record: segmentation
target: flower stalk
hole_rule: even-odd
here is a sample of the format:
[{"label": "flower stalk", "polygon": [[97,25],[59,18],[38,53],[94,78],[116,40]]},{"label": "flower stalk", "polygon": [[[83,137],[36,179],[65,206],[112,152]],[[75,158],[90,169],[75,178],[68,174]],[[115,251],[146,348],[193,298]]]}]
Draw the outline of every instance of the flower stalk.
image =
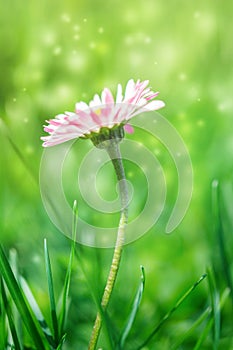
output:
[{"label": "flower stalk", "polygon": [[[121,214],[115,247],[111,265],[108,277],[102,298],[101,302],[101,306],[104,312],[108,305],[114,286],[119,268],[122,253],[125,237],[125,228],[127,223],[128,215],[128,191],[126,178],[122,160],[119,147],[119,140],[115,139],[111,139],[101,143],[101,148],[105,148],[108,153],[111,160],[113,164],[117,177],[119,187],[119,191],[121,200]],[[96,318],[92,332],[91,338],[89,344],[88,350],[95,350],[98,340],[102,324],[100,312],[98,312]]]}]

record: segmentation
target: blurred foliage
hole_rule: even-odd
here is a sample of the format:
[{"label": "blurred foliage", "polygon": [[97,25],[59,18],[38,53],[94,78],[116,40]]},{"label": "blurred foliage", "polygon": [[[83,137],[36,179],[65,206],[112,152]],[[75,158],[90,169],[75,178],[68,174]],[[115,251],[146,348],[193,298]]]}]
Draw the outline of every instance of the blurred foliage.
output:
[{"label": "blurred foliage", "polygon": [[[211,205],[211,182],[216,177],[225,185],[222,204],[226,243],[232,259],[232,195],[232,157],[233,151],[232,118],[233,102],[232,98],[233,78],[232,3],[209,0],[166,2],[159,0],[61,1],[10,0],[0,2],[0,82],[0,170],[0,223],[1,241],[8,247],[15,247],[19,252],[21,269],[30,282],[46,314],[47,307],[45,269],[43,259],[43,237],[48,238],[55,263],[55,283],[59,286],[63,283],[69,252],[69,242],[50,221],[42,204],[39,187],[39,172],[42,150],[40,138],[44,121],[66,110],[73,111],[75,102],[82,100],[87,102],[106,85],[115,92],[118,81],[124,85],[131,78],[149,79],[151,88],[160,90],[160,98],[166,102],[166,108],[161,112],[177,129],[187,145],[192,161],[194,173],[194,185],[192,201],[186,216],[178,228],[169,236],[164,234],[167,214],[143,238],[125,247],[122,265],[110,307],[110,311],[117,325],[122,327],[128,312],[127,305],[131,302],[137,287],[139,265],[144,265],[146,272],[146,287],[140,311],[135,323],[135,331],[128,337],[133,341],[136,333],[139,344],[155,323],[159,321],[179,295],[201,275],[212,260],[219,277],[222,271],[217,237],[214,233]],[[78,246],[83,268],[77,264],[71,287],[72,299],[69,321],[68,348],[85,349],[96,311],[87,279],[97,294],[101,294],[113,251]],[[169,349],[177,336],[188,329],[191,323],[203,311],[208,299],[208,289],[204,282],[184,304],[160,335],[156,349]],[[165,212],[170,213],[175,198],[177,183],[175,168],[161,144],[156,149],[158,160],[164,169],[168,184],[168,195]],[[222,330],[225,338],[224,349],[228,346],[228,337],[232,337],[232,310],[230,306],[223,309]],[[142,174],[137,174],[133,181],[135,188],[139,188],[144,180]],[[148,148],[156,147],[139,133],[132,136],[138,140],[142,139]],[[196,341],[191,338],[182,349],[192,349]],[[135,210],[139,210],[141,203],[139,194],[135,200]],[[227,284],[224,278],[218,277],[220,290]],[[75,173],[66,187],[71,191]],[[98,222],[98,212],[89,219]],[[76,149],[83,149],[82,141],[78,141]],[[86,216],[85,211],[80,204],[80,215]],[[129,174],[136,171],[127,164]],[[204,349],[212,349],[209,343]]]}]

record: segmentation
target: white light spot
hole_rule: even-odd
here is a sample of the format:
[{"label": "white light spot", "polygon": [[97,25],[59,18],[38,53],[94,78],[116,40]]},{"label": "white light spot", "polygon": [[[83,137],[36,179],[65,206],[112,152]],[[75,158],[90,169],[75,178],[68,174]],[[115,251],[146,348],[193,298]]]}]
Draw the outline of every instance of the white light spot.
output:
[{"label": "white light spot", "polygon": [[182,72],[182,73],[179,74],[179,80],[184,81],[187,79],[187,75],[186,74]]},{"label": "white light spot", "polygon": [[57,56],[60,55],[62,50],[61,47],[55,47],[53,51],[53,54]]},{"label": "white light spot", "polygon": [[61,20],[64,22],[69,23],[71,20],[70,16],[66,13],[64,13],[63,15],[62,13]]},{"label": "white light spot", "polygon": [[102,34],[104,32],[104,28],[103,27],[99,27],[98,29],[98,33]]},{"label": "white light spot", "polygon": [[202,13],[201,17],[199,18],[197,28],[205,37],[208,36],[213,33],[213,32],[216,28],[216,24],[217,25],[215,16],[211,13],[209,12],[205,12],[207,13]]},{"label": "white light spot", "polygon": [[155,61],[154,64],[157,65],[158,63],[159,62]]},{"label": "white light spot", "polygon": [[87,18],[84,18],[83,21],[85,24],[87,22]]},{"label": "white light spot", "polygon": [[223,111],[227,108],[226,107],[224,103],[220,103],[218,106],[218,110]]},{"label": "white light spot", "polygon": [[31,154],[35,153],[34,152],[34,148],[32,146],[29,145],[25,148],[25,152],[30,155]]},{"label": "white light spot", "polygon": [[212,186],[215,188],[217,188],[219,185],[219,181],[216,179],[215,178],[212,182]]},{"label": "white light spot", "polygon": [[129,60],[130,64],[131,62],[132,67],[137,68],[143,64],[143,61],[144,59],[141,51],[132,51],[131,53],[130,51]]},{"label": "white light spot", "polygon": [[43,43],[47,46],[51,46],[55,44],[55,42],[56,36],[54,32],[50,31],[47,31],[43,33],[42,31],[42,37]]},{"label": "white light spot", "polygon": [[70,86],[65,84],[61,84],[57,86],[55,92],[55,97],[56,95],[59,100],[65,100],[69,98],[72,92]]},{"label": "white light spot", "polygon": [[26,92],[27,90],[27,88],[25,86],[23,89],[23,92]]},{"label": "white light spot", "polygon": [[199,127],[203,127],[205,124],[205,122],[201,119],[200,118],[197,122],[197,124]]},{"label": "white light spot", "polygon": [[80,39],[80,35],[79,34],[75,34],[74,36],[74,40],[76,40],[76,41]]},{"label": "white light spot", "polygon": [[24,123],[28,123],[28,118],[25,118],[23,119]]},{"label": "white light spot", "polygon": [[31,75],[31,79],[34,81],[40,81],[42,78],[42,72],[40,71],[34,71]]},{"label": "white light spot", "polygon": [[202,100],[199,98],[197,98],[197,101],[200,102]]},{"label": "white light spot", "polygon": [[126,36],[124,40],[126,45],[130,45],[133,44],[134,41],[132,36]]},{"label": "white light spot", "polygon": [[76,30],[76,32],[80,30],[80,26],[79,25],[75,25],[73,28],[75,32]]},{"label": "white light spot", "polygon": [[96,47],[96,43],[94,42],[90,42],[89,47],[91,49],[95,49]]},{"label": "white light spot", "polygon": [[16,98],[13,98],[13,102],[16,102]]},{"label": "white light spot", "polygon": [[198,11],[196,11],[193,16],[195,18],[193,19],[198,19],[200,16],[200,12]]},{"label": "white light spot", "polygon": [[145,37],[144,42],[147,44],[151,43],[151,38],[149,37]]},{"label": "white light spot", "polygon": [[76,50],[73,50],[72,53],[72,55],[68,55],[67,59],[67,63],[68,67],[72,70],[80,70],[84,68],[87,60],[86,61],[86,56],[81,54],[81,53],[78,54]]},{"label": "white light spot", "polygon": [[184,112],[180,112],[178,115],[179,120],[183,120],[186,119],[186,114]]},{"label": "white light spot", "polygon": [[37,264],[41,262],[41,260],[40,256],[35,254],[32,258],[32,261]]}]

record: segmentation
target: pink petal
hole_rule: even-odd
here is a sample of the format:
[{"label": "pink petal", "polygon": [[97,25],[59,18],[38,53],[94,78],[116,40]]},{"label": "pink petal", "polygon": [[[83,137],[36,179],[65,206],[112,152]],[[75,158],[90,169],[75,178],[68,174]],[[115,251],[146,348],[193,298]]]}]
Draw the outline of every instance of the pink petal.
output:
[{"label": "pink petal", "polygon": [[102,103],[105,104],[110,104],[114,103],[114,99],[110,90],[106,88],[105,88],[102,93],[101,97],[102,99]]},{"label": "pink petal", "polygon": [[147,96],[145,96],[146,100],[148,100],[148,101],[152,99],[153,99],[158,96],[159,92],[155,92],[157,93],[152,93]]},{"label": "pink petal", "polygon": [[44,131],[49,133],[53,133],[54,130],[50,128],[45,126],[44,129]]},{"label": "pink petal", "polygon": [[129,124],[125,124],[124,126],[124,130],[128,133],[130,134],[134,133],[134,128]]}]

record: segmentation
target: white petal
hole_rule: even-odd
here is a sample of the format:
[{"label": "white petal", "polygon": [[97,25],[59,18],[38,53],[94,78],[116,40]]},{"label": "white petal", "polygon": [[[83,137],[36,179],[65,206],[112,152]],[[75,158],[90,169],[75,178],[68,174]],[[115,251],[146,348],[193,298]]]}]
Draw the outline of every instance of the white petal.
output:
[{"label": "white petal", "polygon": [[130,79],[127,84],[126,86],[125,95],[125,100],[127,100],[134,95],[135,91],[135,83],[133,79]]},{"label": "white petal", "polygon": [[156,110],[164,107],[165,105],[166,104],[162,101],[160,100],[156,100],[154,101],[153,101],[149,103],[145,106],[144,107],[145,109],[150,110]]},{"label": "white petal", "polygon": [[86,110],[89,108],[87,104],[85,102],[81,101],[81,102],[76,103],[75,108],[77,110],[85,111]]},{"label": "white petal", "polygon": [[121,103],[123,99],[122,90],[122,85],[120,84],[118,84],[117,91],[116,99],[116,103]]},{"label": "white petal", "polygon": [[96,94],[95,93],[94,98],[90,103],[90,105],[89,103],[90,107],[98,106],[99,107],[102,103],[100,98],[98,94]]}]

